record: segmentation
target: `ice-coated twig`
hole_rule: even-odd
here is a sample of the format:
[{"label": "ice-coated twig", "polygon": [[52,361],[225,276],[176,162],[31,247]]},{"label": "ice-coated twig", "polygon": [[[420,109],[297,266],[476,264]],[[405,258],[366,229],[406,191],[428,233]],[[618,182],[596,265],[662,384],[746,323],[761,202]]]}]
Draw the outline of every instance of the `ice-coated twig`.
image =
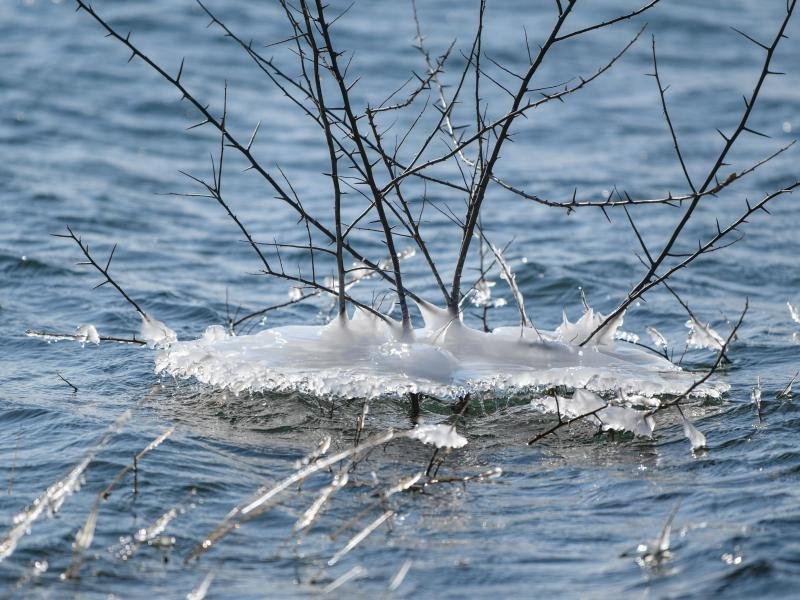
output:
[{"label": "ice-coated twig", "polygon": [[192,489],[181,501],[170,508],[160,516],[148,527],[139,529],[131,536],[121,539],[120,543],[121,547],[116,556],[121,560],[129,561],[142,545],[169,547],[174,546],[175,538],[161,536],[174,519],[186,511],[185,506],[196,494],[196,490]]},{"label": "ice-coated twig", "polygon": [[716,371],[723,360],[723,356],[730,344],[736,337],[738,331],[742,324],[749,309],[749,300],[745,300],[745,305],[741,313],[739,318],[732,328],[722,347],[718,352],[715,361],[706,373],[692,384],[689,388],[676,398],[662,403],[656,408],[649,412],[651,415],[671,407],[679,404],[687,398],[699,387],[709,379]]},{"label": "ice-coated twig", "polygon": [[599,413],[610,406],[607,402],[603,405],[596,409],[589,411],[568,419],[562,419],[559,413],[559,421],[554,425],[530,439],[528,440],[527,445],[532,445],[554,433],[563,427],[568,427],[574,423],[590,417],[597,417],[598,413]]},{"label": "ice-coated twig", "polygon": [[788,383],[776,396],[777,399],[787,399],[787,400],[792,398],[792,389],[793,385],[800,375],[800,371],[798,371],[792,377]]},{"label": "ice-coated twig", "polygon": [[362,565],[356,565],[326,586],[323,590],[323,594],[329,594],[336,590],[343,585],[358,578],[362,577],[368,572]]},{"label": "ice-coated twig", "polygon": [[214,572],[210,571],[205,576],[199,585],[186,595],[186,600],[204,600],[213,581],[215,576]]},{"label": "ice-coated twig", "polygon": [[319,516],[322,510],[335,492],[341,489],[349,482],[349,473],[345,470],[335,474],[330,484],[322,489],[314,501],[295,523],[293,527],[293,532],[301,532],[307,530]]},{"label": "ice-coated twig", "polygon": [[[63,339],[68,339],[72,340],[83,341],[84,337],[82,335],[48,331],[40,330],[29,330],[25,332],[25,336],[40,338],[49,341],[57,341]],[[99,336],[98,340],[103,341],[140,345],[146,345],[145,341],[137,339],[135,335],[130,338],[123,338],[112,336]]]},{"label": "ice-coated twig", "polygon": [[660,412],[669,408],[675,407],[683,419],[685,434],[692,444],[692,449],[695,450],[705,446],[705,436],[694,428],[685,417],[681,408],[680,404],[690,396],[695,390],[709,379],[716,371],[723,361],[723,357],[729,345],[736,337],[737,333],[743,322],[749,308],[749,300],[745,300],[745,305],[739,318],[732,328],[728,336],[717,353],[715,361],[706,373],[692,384],[689,388],[680,395],[671,400],[663,402],[657,407],[647,413],[648,416],[652,416]]},{"label": "ice-coated twig", "polygon": [[390,429],[366,440],[358,446],[346,449],[301,468],[291,475],[272,486],[259,488],[248,500],[231,510],[226,516],[203,541],[191,551],[186,560],[191,561],[207,551],[234,529],[269,509],[277,496],[295,484],[324,469],[343,460],[362,453],[374,447],[385,444],[398,436],[394,430]]},{"label": "ice-coated twig", "polygon": [[340,560],[378,528],[388,519],[394,515],[394,511],[387,510],[370,523],[350,539],[347,544],[338,551],[327,561],[327,565],[331,567],[338,563]]},{"label": "ice-coated twig", "polygon": [[124,426],[132,415],[132,409],[128,409],[117,418],[94,443],[81,460],[63,477],[51,485],[24,510],[12,519],[12,525],[0,539],[0,562],[9,557],[14,551],[19,540],[25,535],[29,533],[36,520],[47,510],[51,515],[57,513],[66,499],[80,487],[81,479],[84,473],[94,458]]},{"label": "ice-coated twig", "polygon": [[331,539],[336,539],[345,531],[349,530],[365,516],[379,506],[386,505],[387,500],[396,494],[407,491],[418,486],[418,482],[427,475],[420,471],[409,476],[401,478],[394,484],[378,493],[377,499],[369,504],[342,524],[330,535]]},{"label": "ice-coated twig", "polygon": [[108,499],[112,492],[125,476],[144,456],[158,447],[174,432],[175,427],[169,427],[152,441],[143,449],[135,455],[134,462],[128,464],[120,470],[106,487],[98,493],[91,509],[84,524],[76,535],[73,547],[73,556],[70,564],[66,571],[61,575],[61,579],[71,579],[78,575],[84,562],[85,553],[90,547],[94,537],[97,520],[102,502]]},{"label": "ice-coated twig", "polygon": [[406,559],[392,578],[389,584],[388,589],[390,591],[394,591],[398,589],[403,582],[411,567],[413,563],[411,559]]},{"label": "ice-coated twig", "polygon": [[[724,340],[718,333],[707,324],[703,324],[689,306],[667,282],[663,281],[663,285],[675,298],[688,314],[689,318],[687,325],[690,329],[689,336],[687,340],[687,348],[707,348],[718,352],[722,347]],[[723,361],[730,363],[728,357],[723,354]]]},{"label": "ice-coated twig", "polygon": [[538,330],[525,311],[524,297],[516,282],[516,277],[511,268],[505,259],[502,250],[487,241],[488,246],[500,267],[502,275],[502,279],[506,282],[510,289],[516,305],[520,314],[520,326],[532,328],[536,331],[537,335],[541,336]]}]

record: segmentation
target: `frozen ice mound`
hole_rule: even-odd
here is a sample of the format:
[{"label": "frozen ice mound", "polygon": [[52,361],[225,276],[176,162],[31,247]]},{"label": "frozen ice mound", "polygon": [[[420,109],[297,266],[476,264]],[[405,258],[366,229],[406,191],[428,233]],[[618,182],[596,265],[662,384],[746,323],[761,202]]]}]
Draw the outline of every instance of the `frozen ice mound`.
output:
[{"label": "frozen ice mound", "polygon": [[[469,392],[507,395],[549,386],[558,386],[648,397],[683,394],[698,378],[658,355],[633,345],[613,340],[622,318],[609,324],[585,345],[580,345],[605,318],[589,308],[575,324],[565,320],[553,333],[541,332],[532,327],[499,327],[489,334],[466,326],[460,317],[426,303],[419,303],[426,327],[404,333],[398,323],[358,309],[352,318],[337,318],[325,325],[273,327],[252,335],[234,336],[218,325],[209,327],[200,339],[172,342],[156,356],[156,372],[180,378],[193,378],[204,384],[239,392],[295,392],[312,395],[363,398],[401,395],[416,391],[449,400]],[[718,396],[728,389],[725,384],[706,384],[695,389],[696,394]]]}]

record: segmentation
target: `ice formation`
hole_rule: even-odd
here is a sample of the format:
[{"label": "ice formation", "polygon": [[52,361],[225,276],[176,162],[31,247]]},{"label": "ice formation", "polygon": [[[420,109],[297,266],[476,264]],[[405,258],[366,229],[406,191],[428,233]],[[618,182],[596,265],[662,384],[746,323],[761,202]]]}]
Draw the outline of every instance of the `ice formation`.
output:
[{"label": "ice formation", "polygon": [[704,325],[692,316],[685,324],[689,331],[687,339],[687,346],[691,349],[707,349],[717,351],[723,348],[725,341],[720,334],[713,329],[708,324]]},{"label": "ice formation", "polygon": [[408,437],[418,440],[426,444],[433,445],[439,448],[459,448],[467,445],[467,439],[456,432],[452,425],[442,424],[434,425],[426,424],[422,424],[417,426],[408,433]]},{"label": "ice formation", "polygon": [[178,339],[174,331],[168,327],[162,322],[148,315],[141,315],[142,321],[140,332],[140,338],[146,343],[149,348],[165,348]]},{"label": "ice formation", "polygon": [[683,422],[684,434],[690,442],[692,446],[692,450],[695,451],[707,447],[706,436],[701,432],[690,422],[684,417]]},{"label": "ice formation", "polygon": [[800,324],[800,306],[796,306],[787,301],[787,306],[791,317],[794,322]]},{"label": "ice formation", "polygon": [[77,340],[85,344],[85,343],[100,344],[100,338],[95,325],[88,324],[77,327],[75,334]]},{"label": "ice formation", "polygon": [[[252,335],[234,336],[220,326],[210,326],[199,340],[166,342],[156,357],[156,372],[180,378],[193,378],[202,383],[238,392],[249,391],[297,392],[319,396],[370,398],[420,392],[443,398],[457,398],[468,392],[504,395],[553,385],[650,397],[662,394],[682,394],[693,382],[695,378],[663,358],[630,344],[615,342],[614,337],[622,318],[608,324],[584,345],[580,345],[605,319],[589,307],[574,324],[565,317],[555,332],[545,333],[530,327],[501,327],[488,334],[469,327],[447,311],[421,301],[418,306],[426,326],[404,334],[398,323],[357,309],[352,318],[338,318],[323,326],[277,326]],[[699,386],[695,392],[717,396],[727,388],[723,384]],[[636,424],[641,431],[646,425]]]},{"label": "ice formation", "polygon": [[652,341],[654,348],[660,350],[668,348],[668,343],[665,337],[656,329],[654,327],[648,326],[646,329]]},{"label": "ice formation", "polygon": [[[568,420],[583,417],[588,421],[600,427],[604,431],[629,431],[640,437],[651,437],[655,427],[655,421],[648,411],[621,405],[612,405],[593,392],[585,389],[576,389],[571,399],[559,396],[535,398],[531,402],[532,406],[545,412],[559,413],[561,419]],[[630,401],[626,398],[620,398],[620,404]],[[637,398],[637,404],[641,400]]]}]

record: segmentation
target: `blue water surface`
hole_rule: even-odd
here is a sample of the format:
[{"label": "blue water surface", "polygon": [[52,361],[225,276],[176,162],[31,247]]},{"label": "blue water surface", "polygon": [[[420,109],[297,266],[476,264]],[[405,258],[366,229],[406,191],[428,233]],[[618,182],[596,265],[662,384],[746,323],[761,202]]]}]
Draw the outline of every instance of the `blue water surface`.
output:
[{"label": "blue water surface", "polygon": [[[579,427],[530,447],[524,442],[553,422],[531,410],[525,397],[473,406],[459,428],[470,444],[447,457],[438,474],[462,478],[499,466],[503,477],[484,482],[442,485],[380,503],[333,540],[336,530],[375,502],[374,491],[428,466],[431,449],[405,440],[378,449],[360,464],[309,535],[296,544],[291,527],[331,476],[326,473],[287,493],[271,511],[238,529],[195,562],[183,560],[222,518],[261,484],[285,478],[326,433],[336,450],[350,446],[361,403],[271,395],[231,394],[154,375],[152,351],[123,344],[48,343],[25,335],[27,329],[71,332],[78,324],[93,323],[103,335],[128,336],[139,329],[138,317],[99,276],[83,265],[77,246],[52,235],[72,226],[102,259],[117,244],[112,271],[133,297],[187,339],[229,316],[287,300],[289,284],[258,275],[259,264],[226,214],[212,200],[167,194],[199,191],[179,170],[208,178],[219,137],[209,128],[185,129],[201,119],[172,87],[105,33],[88,15],[59,0],[4,0],[0,13],[0,530],[82,459],[116,417],[133,407],[133,418],[88,465],[80,490],[68,497],[54,519],[43,514],[0,567],[0,586],[8,596],[43,598],[179,598],[214,574],[208,598],[308,597],[322,594],[333,581],[360,564],[358,576],[330,593],[355,597],[790,597],[800,581],[800,413],[794,401],[775,398],[800,368],[800,324],[793,322],[785,303],[800,304],[800,209],[796,195],[781,197],[742,228],[742,240],[676,275],[674,285],[702,320],[726,335],[749,297],[750,309],[729,354],[733,362],[715,376],[732,387],[721,402],[693,402],[685,412],[707,436],[709,451],[693,455],[676,416],[664,420],[652,439],[610,438]],[[768,44],[785,13],[785,0],[705,2],[664,0],[644,15],[556,47],[535,80],[543,86],[592,75],[647,23],[646,32],[614,68],[564,103],[550,102],[519,123],[498,167],[498,176],[549,199],[602,198],[616,187],[640,198],[687,192],[651,74],[653,34],[671,113],[692,178],[701,180],[724,144],[717,131],[732,132],[761,68],[764,52],[731,30],[733,26]],[[218,115],[227,81],[230,129],[244,140],[261,120],[253,154],[270,170],[283,169],[307,209],[332,224],[326,148],[318,130],[190,0],[95,0],[95,9],[174,75],[185,57],[182,82]],[[581,313],[580,288],[600,311],[612,309],[643,273],[637,239],[620,210],[581,209],[570,214],[511,196],[490,187],[482,222],[488,236],[507,251],[532,317],[546,330]],[[350,70],[356,106],[375,105],[414,73],[424,73],[410,3],[360,0],[333,28],[337,43],[355,53]],[[744,168],[790,142],[800,127],[800,21],[794,20],[776,54],[774,67],[752,116],[751,126],[771,138],[743,134],[721,175]],[[535,50],[557,15],[554,1],[489,1],[483,43],[484,55],[520,73],[527,61],[525,35]],[[676,248],[689,252],[752,202],[800,177],[797,149],[791,149],[716,197],[707,197]],[[224,184],[233,207],[258,240],[304,243],[306,228],[230,150]],[[279,3],[209,0],[209,6],[240,36],[296,74],[297,66],[288,46],[263,47],[291,35]],[[420,19],[434,58],[456,39],[447,82],[455,85],[477,23],[477,3],[418,0]],[[94,539],[78,579],[60,580],[72,557],[72,544],[99,491],[151,440],[172,426],[176,431],[139,464],[136,486],[130,473],[101,507]],[[658,327],[680,358],[687,335],[685,310],[663,289],[631,307],[623,327],[648,341],[645,326]],[[425,232],[445,274],[452,268],[461,235],[445,215],[429,209]],[[631,212],[651,249],[660,249],[682,209],[639,207]],[[579,1],[566,29],[575,29],[633,10],[638,1]],[[638,565],[636,548],[654,539],[677,503],[670,558],[656,569]],[[175,508],[163,547],[144,545],[126,561],[119,557],[121,541]],[[328,315],[328,301],[313,301],[273,312],[255,326],[318,322]],[[369,433],[409,425],[407,404],[386,401],[373,404],[365,424]],[[389,507],[395,515],[332,568],[325,564],[356,532]],[[404,264],[409,288],[435,301],[437,288],[419,255]],[[491,115],[502,115],[511,98],[486,79],[481,93]],[[386,256],[379,234],[354,232],[359,247],[376,261]],[[684,364],[701,371],[714,361],[711,351],[692,351]],[[512,302],[491,312],[492,325],[516,323]],[[345,212],[350,220],[364,208],[364,199],[351,190]],[[402,585],[390,593],[388,584],[407,559],[412,563]],[[760,421],[750,397],[760,380],[764,413]],[[431,187],[429,192],[459,209],[463,199]],[[381,286],[367,282],[359,292],[367,302]],[[484,62],[505,86],[515,79]],[[281,258],[291,266],[303,257],[288,249]],[[499,278],[494,294],[511,299]],[[447,409],[425,404],[431,418]],[[350,5],[334,0],[332,15]],[[49,568],[34,576],[35,562]]]}]

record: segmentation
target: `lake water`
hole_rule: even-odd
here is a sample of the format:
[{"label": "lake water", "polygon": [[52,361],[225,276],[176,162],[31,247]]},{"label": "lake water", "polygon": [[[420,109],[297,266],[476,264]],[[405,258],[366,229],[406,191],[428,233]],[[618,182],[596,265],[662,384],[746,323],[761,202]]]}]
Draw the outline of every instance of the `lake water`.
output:
[{"label": "lake water", "polygon": [[[664,423],[652,439],[611,439],[580,427],[528,448],[524,441],[553,422],[531,410],[527,397],[473,407],[459,428],[470,443],[448,457],[438,474],[464,477],[499,467],[504,475],[491,481],[435,486],[425,493],[399,494],[388,502],[395,515],[332,568],[325,562],[383,510],[379,505],[333,541],[330,535],[374,501],[373,492],[428,465],[430,448],[402,441],[372,452],[300,545],[289,537],[293,524],[330,477],[315,477],[192,563],[183,559],[229,511],[265,482],[277,482],[328,433],[337,449],[350,445],[361,402],[347,403],[330,412],[309,398],[231,394],[155,376],[151,351],[122,344],[47,343],[24,335],[27,328],[72,332],[77,324],[94,323],[103,335],[131,335],[139,319],[107,286],[93,291],[98,274],[78,265],[78,248],[52,234],[73,226],[102,258],[117,243],[112,271],[131,294],[184,338],[195,337],[239,307],[251,310],[287,299],[288,284],[256,275],[259,266],[224,213],[210,200],[163,195],[195,190],[179,170],[207,176],[218,139],[206,128],[184,131],[197,117],[169,86],[110,39],[69,1],[5,0],[0,8],[0,529],[9,530],[13,517],[82,459],[109,425],[129,407],[134,416],[90,462],[80,491],[68,497],[54,519],[43,515],[0,566],[1,593],[33,598],[182,598],[213,572],[208,598],[306,597],[320,594],[331,582],[360,564],[360,575],[330,593],[358,597],[790,597],[800,581],[800,410],[795,402],[775,398],[800,366],[800,324],[792,322],[785,302],[800,303],[800,206],[795,195],[779,199],[744,228],[745,239],[678,274],[673,283],[700,317],[725,334],[749,297],[751,308],[730,352],[733,363],[716,375],[732,387],[721,402],[689,405],[687,413],[708,438],[709,452],[694,456],[678,422]],[[761,51],[729,29],[732,25],[767,43],[783,17],[784,0],[707,2],[665,0],[644,16],[556,48],[537,81],[543,85],[593,73],[648,21],[647,32],[615,68],[564,104],[551,102],[521,124],[497,174],[549,198],[598,197],[617,186],[638,197],[685,192],[651,76],[650,34],[655,34],[673,118],[694,178],[707,172],[722,144],[715,128],[731,132],[760,69]],[[267,166],[281,165],[311,212],[329,211],[325,148],[318,134],[189,0],[95,1],[94,7],[173,73],[185,55],[185,84],[218,111],[227,79],[232,128],[244,139],[260,119],[263,125],[254,153]],[[545,329],[580,314],[580,287],[597,310],[611,310],[642,273],[636,240],[622,212],[592,209],[566,214],[491,190],[484,217],[486,231],[498,245],[514,240],[508,254],[532,316]],[[356,53],[351,72],[364,77],[355,92],[359,106],[378,101],[424,65],[412,45],[415,29],[408,2],[359,2],[335,27],[338,43]],[[791,141],[800,127],[800,21],[793,21],[774,61],[787,76],[769,78],[751,123],[773,139],[744,136],[730,160],[738,170]],[[484,49],[492,58],[520,71],[526,56],[523,26],[531,40],[541,40],[555,13],[553,1],[489,3]],[[753,200],[798,178],[798,153],[790,150],[717,198],[708,197],[679,246],[685,250],[740,213],[746,196]],[[262,182],[232,157],[226,183],[237,212],[260,240],[303,241],[305,230]],[[72,558],[71,546],[99,491],[150,441],[171,426],[176,431],[139,464],[137,493],[129,475],[101,507],[94,539],[79,579],[59,580]],[[477,3],[418,1],[428,44],[438,55],[455,36],[458,50],[469,51]],[[236,31],[259,46],[288,37],[283,18],[275,3],[212,1],[211,6]],[[646,338],[645,326],[658,327],[681,356],[686,336],[685,311],[661,290],[630,310],[624,328]],[[163,534],[175,538],[171,548],[143,545],[127,560],[120,559],[120,539],[148,527],[174,506],[178,512]],[[670,559],[656,569],[635,562],[636,546],[654,539],[677,503]],[[632,211],[648,242],[657,249],[681,212],[670,207]],[[430,213],[431,249],[448,270],[460,237],[444,216]],[[569,30],[631,10],[638,2],[578,2]],[[365,422],[369,432],[408,425],[408,406],[377,401]],[[329,305],[312,301],[269,314],[269,326],[323,319]],[[436,290],[419,255],[405,264],[410,288],[435,300]],[[510,99],[487,82],[483,97],[499,115]],[[713,353],[692,351],[683,364],[701,371],[713,362]],[[383,250],[378,236],[358,233],[360,246],[379,260]],[[491,313],[494,326],[516,322],[511,303]],[[749,394],[760,377],[764,418],[759,421]],[[409,559],[411,567],[397,591],[388,592],[389,581]],[[277,47],[268,51],[294,69],[285,51]],[[35,562],[49,567],[34,577]],[[56,374],[78,386],[75,394]]]}]

